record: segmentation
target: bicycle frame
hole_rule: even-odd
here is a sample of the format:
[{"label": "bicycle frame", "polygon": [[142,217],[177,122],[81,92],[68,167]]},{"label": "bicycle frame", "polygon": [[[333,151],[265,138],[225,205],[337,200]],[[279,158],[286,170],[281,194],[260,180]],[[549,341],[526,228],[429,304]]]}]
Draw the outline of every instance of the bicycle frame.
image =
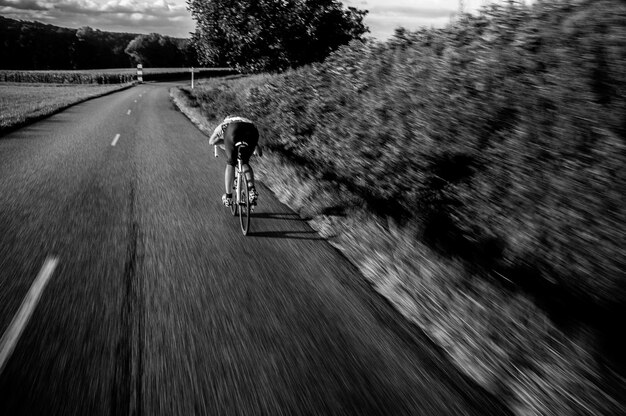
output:
[{"label": "bicycle frame", "polygon": [[[244,142],[239,142],[235,144],[237,151],[237,165],[235,169],[235,175],[233,187],[235,191],[235,197],[233,198],[233,202],[230,208],[232,216],[236,216],[239,213],[241,228],[243,235],[247,235],[250,225],[250,215],[253,210],[253,205],[250,204],[248,190],[248,179],[243,167],[243,161],[241,155],[242,148],[248,145]],[[217,145],[214,149],[215,157],[217,157]]]},{"label": "bicycle frame", "polygon": [[[237,160],[238,164],[235,172],[236,178],[235,176],[236,186],[236,196],[237,194],[236,202],[237,206],[241,204],[241,191],[242,175],[246,175],[243,169],[243,162],[241,156],[241,151],[242,145],[243,147],[248,146],[240,142],[235,145],[237,152]],[[247,176],[245,179],[247,180]]]}]

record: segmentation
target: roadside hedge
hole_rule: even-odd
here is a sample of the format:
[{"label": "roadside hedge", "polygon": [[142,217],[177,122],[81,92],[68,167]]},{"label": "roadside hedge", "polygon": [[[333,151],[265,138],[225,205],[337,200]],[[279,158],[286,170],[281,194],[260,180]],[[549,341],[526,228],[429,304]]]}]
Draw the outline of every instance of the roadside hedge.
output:
[{"label": "roadside hedge", "polygon": [[512,281],[554,306],[576,314],[582,304],[606,309],[626,305],[625,257],[623,252],[626,220],[626,172],[626,4],[618,0],[583,1],[563,0],[537,2],[528,7],[518,2],[488,6],[475,16],[466,15],[446,28],[410,32],[399,29],[388,43],[356,42],[337,51],[322,64],[277,75],[241,100],[227,87],[194,92],[205,108],[219,116],[239,111],[259,121],[266,145],[299,163],[308,175],[338,182],[362,196],[377,213],[419,225],[417,237],[447,255],[459,257],[506,282]]}]

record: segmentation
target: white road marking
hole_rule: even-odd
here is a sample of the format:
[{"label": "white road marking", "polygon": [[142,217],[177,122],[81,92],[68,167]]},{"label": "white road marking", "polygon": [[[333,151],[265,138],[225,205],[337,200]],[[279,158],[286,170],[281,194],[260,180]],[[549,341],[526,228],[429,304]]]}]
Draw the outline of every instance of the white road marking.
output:
[{"label": "white road marking", "polygon": [[131,113],[131,109],[129,109],[127,113],[127,115],[130,115]]},{"label": "white road marking", "polygon": [[111,146],[115,146],[120,137],[120,134],[116,134],[116,136],[114,138],[112,144],[111,142]]},{"label": "white road marking", "polygon": [[0,375],[11,355],[39,300],[45,286],[52,275],[59,259],[52,257],[48,257],[26,296],[21,305],[20,308],[0,340]]}]

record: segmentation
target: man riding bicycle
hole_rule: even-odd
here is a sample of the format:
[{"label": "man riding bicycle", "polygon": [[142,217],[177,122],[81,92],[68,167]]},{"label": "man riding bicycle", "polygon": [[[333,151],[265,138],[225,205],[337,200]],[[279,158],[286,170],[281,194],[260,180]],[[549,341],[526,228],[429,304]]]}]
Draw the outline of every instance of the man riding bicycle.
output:
[{"label": "man riding bicycle", "polygon": [[257,128],[252,121],[243,117],[227,116],[221,124],[217,126],[209,140],[209,145],[217,145],[222,144],[226,155],[225,182],[225,188],[226,192],[222,197],[222,203],[226,206],[232,205],[232,192],[237,154],[235,150],[235,143],[244,142],[248,145],[243,147],[240,152],[242,159],[243,169],[249,184],[249,196],[251,204],[256,204],[258,196],[254,183],[254,176],[252,168],[249,165],[249,158],[253,153],[262,156],[262,150],[260,145],[258,145],[259,135]]}]

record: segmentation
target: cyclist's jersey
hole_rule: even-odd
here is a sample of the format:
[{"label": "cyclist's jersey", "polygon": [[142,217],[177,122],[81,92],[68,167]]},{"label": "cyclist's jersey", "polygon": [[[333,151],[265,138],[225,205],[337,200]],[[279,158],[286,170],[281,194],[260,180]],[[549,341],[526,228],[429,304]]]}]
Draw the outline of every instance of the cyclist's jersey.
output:
[{"label": "cyclist's jersey", "polygon": [[251,120],[243,117],[227,117],[215,130],[209,140],[210,145],[214,145],[223,141],[227,164],[232,166],[236,165],[237,155],[235,151],[235,144],[241,142],[245,142],[247,146],[243,147],[240,152],[242,161],[245,165],[249,163],[249,159],[258,143],[259,135],[257,128]]},{"label": "cyclist's jersey", "polygon": [[224,133],[229,124],[234,123],[246,123],[254,125],[252,121],[246,118],[234,116],[235,117],[229,117],[225,118],[223,122],[215,128],[215,129],[209,140],[209,145],[214,145],[219,142],[224,140]]}]

